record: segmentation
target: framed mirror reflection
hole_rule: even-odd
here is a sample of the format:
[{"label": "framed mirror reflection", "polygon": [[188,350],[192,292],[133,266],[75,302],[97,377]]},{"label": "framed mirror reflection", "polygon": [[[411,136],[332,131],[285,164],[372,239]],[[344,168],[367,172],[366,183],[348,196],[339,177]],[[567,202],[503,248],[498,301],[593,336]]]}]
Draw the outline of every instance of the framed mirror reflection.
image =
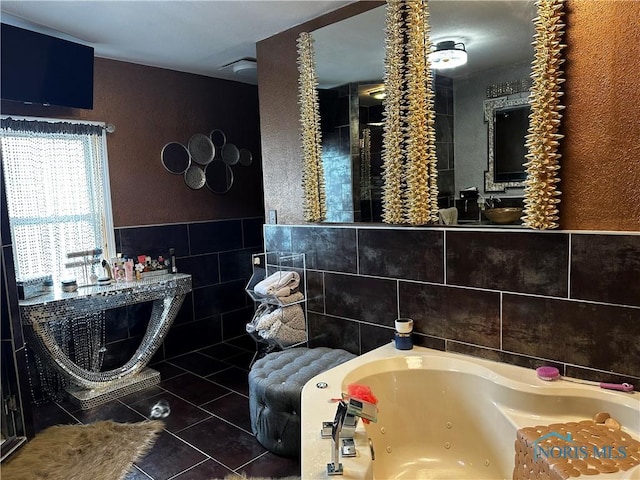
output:
[{"label": "framed mirror reflection", "polygon": [[[461,199],[460,191],[476,187],[481,200],[489,195],[500,198],[502,206],[523,207],[523,178],[504,182],[494,181],[486,184],[484,178],[496,171],[490,167],[490,154],[495,151],[495,138],[489,139],[489,125],[485,119],[485,100],[527,98],[528,91],[514,91],[501,87],[519,82],[526,85],[530,76],[534,50],[532,44],[536,6],[534,1],[487,1],[429,0],[431,40],[434,45],[445,42],[463,45],[467,53],[467,63],[458,67],[434,71],[436,127],[436,148],[438,163],[438,204],[443,208],[456,206],[459,210],[461,222],[490,223],[477,206],[469,210],[469,202]],[[327,197],[327,222],[381,222],[381,196],[382,180],[381,139],[384,120],[382,116],[385,34],[385,5],[313,31],[320,92],[320,106],[323,143],[323,159]],[[509,159],[510,165],[520,160]]]}]

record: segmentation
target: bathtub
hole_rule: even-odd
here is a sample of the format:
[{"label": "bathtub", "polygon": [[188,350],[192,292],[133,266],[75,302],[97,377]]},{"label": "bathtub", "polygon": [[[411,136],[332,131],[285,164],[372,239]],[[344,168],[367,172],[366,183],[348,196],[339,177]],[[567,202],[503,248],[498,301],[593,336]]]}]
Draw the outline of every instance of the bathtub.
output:
[{"label": "bathtub", "polygon": [[[303,480],[327,479],[327,465],[331,460],[331,440],[319,436],[323,421],[333,421],[337,405],[331,400],[339,397],[349,383],[368,384],[378,399],[378,422],[365,425],[360,420],[354,438],[358,454],[354,457],[341,457],[345,479],[450,479],[455,480],[512,479],[514,463],[514,445],[517,430],[522,427],[591,419],[596,412],[607,411],[622,424],[623,430],[636,439],[640,439],[640,394],[616,392],[562,381],[546,382],[538,379],[534,370],[418,347],[408,351],[395,350],[392,343],[360,356],[313,378],[304,387],[302,393],[302,439],[301,468]],[[625,472],[597,475],[598,479],[640,479],[640,465]]]}]

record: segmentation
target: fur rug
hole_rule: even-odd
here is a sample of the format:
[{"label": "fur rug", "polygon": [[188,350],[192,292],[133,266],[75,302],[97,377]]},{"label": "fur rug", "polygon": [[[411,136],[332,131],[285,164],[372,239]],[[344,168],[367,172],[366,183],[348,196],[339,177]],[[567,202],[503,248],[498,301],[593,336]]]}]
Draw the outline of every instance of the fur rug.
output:
[{"label": "fur rug", "polygon": [[301,480],[301,478],[296,476],[291,476],[279,478],[267,477],[247,477],[243,475],[241,476],[231,474],[227,476],[222,480]]},{"label": "fur rug", "polygon": [[290,476],[281,478],[265,477],[252,477],[240,476],[231,474],[225,477],[224,480],[301,480],[301,478],[296,476]]},{"label": "fur rug", "polygon": [[162,421],[147,421],[129,424],[102,421],[85,425],[64,425],[47,428],[30,441],[1,467],[1,478],[8,480],[119,480],[124,478],[134,461],[139,460],[148,452],[155,442],[157,433],[161,431],[164,425]]}]

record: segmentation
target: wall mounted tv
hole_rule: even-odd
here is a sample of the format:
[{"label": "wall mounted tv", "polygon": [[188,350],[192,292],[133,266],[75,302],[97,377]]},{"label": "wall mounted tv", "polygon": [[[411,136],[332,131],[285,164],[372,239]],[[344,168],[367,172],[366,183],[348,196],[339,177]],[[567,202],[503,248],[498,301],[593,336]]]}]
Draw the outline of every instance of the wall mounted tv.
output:
[{"label": "wall mounted tv", "polygon": [[2,99],[21,102],[89,109],[93,109],[93,90],[94,48],[3,23],[0,25],[1,43],[0,74],[1,78],[0,95]]}]

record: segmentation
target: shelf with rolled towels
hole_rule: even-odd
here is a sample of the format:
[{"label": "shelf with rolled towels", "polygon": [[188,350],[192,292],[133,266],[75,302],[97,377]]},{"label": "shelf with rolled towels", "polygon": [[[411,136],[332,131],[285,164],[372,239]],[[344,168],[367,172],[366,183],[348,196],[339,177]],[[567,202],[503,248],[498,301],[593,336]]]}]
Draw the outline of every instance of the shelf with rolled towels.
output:
[{"label": "shelf with rolled towels", "polygon": [[[185,297],[192,289],[191,276],[186,274],[166,274],[132,282],[117,282],[110,285],[85,287],[71,293],[56,291],[44,296],[19,302],[21,317],[28,346],[32,348],[46,367],[60,374],[68,383],[66,391],[71,401],[84,409],[89,408],[158,383],[160,379],[159,372],[145,367],[162,343],[182,304]],[[109,371],[99,371],[99,362],[91,361],[92,357],[97,357],[104,348],[102,336],[87,330],[87,326],[99,325],[100,317],[104,318],[104,311],[144,302],[152,302],[151,314],[147,328],[140,344],[131,358],[120,367]],[[66,338],[66,342],[72,340],[75,347],[87,350],[80,355],[76,350],[75,356],[90,359],[81,366],[67,354],[64,342],[59,333],[61,323],[70,325],[63,330],[75,338]]]},{"label": "shelf with rolled towels", "polygon": [[304,301],[304,294],[301,299],[295,294],[300,292],[300,274],[294,270],[289,271],[277,271],[265,277],[266,273],[261,272],[254,275],[248,285],[246,290],[253,300],[259,302],[265,302],[277,305],[288,305]]},{"label": "shelf with rolled towels", "polygon": [[246,326],[246,331],[258,344],[263,343],[280,349],[284,349],[302,344],[307,341],[307,333],[305,317],[306,307],[306,292],[305,259],[304,254],[278,253],[257,254],[253,256],[253,274],[246,288],[246,292],[257,304],[255,313],[252,319]]}]

